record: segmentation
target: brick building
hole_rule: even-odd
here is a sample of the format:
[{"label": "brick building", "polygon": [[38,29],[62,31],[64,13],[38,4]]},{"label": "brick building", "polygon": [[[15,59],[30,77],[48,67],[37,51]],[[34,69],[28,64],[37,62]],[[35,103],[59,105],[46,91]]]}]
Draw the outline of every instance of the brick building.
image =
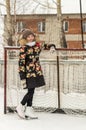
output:
[{"label": "brick building", "polygon": [[[59,37],[60,39],[60,34],[58,22],[57,17],[57,7],[55,1],[53,1],[47,0],[47,2],[40,0],[40,3],[36,2],[38,1],[28,0],[30,1],[26,0],[23,3],[23,0],[20,0],[22,1],[16,3],[16,10],[17,29],[16,31],[18,36],[19,34],[23,28],[28,28],[34,31],[37,35],[39,40],[46,43],[55,43],[58,48],[60,46],[58,46],[60,42]],[[71,1],[64,2],[66,1],[61,1],[62,13],[63,24],[66,41],[66,44],[67,48],[81,48],[86,46],[86,2],[83,0],[82,2],[82,6],[83,18],[82,23],[83,21],[83,45],[82,42],[81,27],[80,10],[80,6],[79,1],[75,2],[72,0]],[[11,13],[13,16],[13,20],[15,21],[14,11],[10,10],[12,11]],[[4,19],[5,23],[5,31],[4,31],[6,34],[6,19]],[[14,43],[16,39],[16,44],[18,41],[17,37],[16,36],[14,39]],[[11,6],[13,10],[13,3],[11,3]],[[6,15],[6,12],[5,13]],[[6,38],[6,35],[5,36]],[[65,45],[64,46],[65,48]]]},{"label": "brick building", "polygon": [[[78,14],[64,14],[62,15],[63,21],[63,26],[66,39],[67,44],[67,48],[82,48],[86,46],[86,16],[84,13],[83,18],[83,43],[82,42],[81,24],[81,22],[80,15]],[[32,28],[35,33],[36,31],[37,35],[38,33],[41,41],[45,41],[46,43],[48,42],[52,42],[56,43],[57,38],[55,37],[59,37],[55,35],[58,34],[54,31],[56,31],[56,15],[40,15],[42,16],[38,15],[40,16],[34,16],[34,18],[29,18],[26,23],[27,23],[26,26],[28,28]],[[57,30],[59,34],[59,30],[57,28]],[[84,46],[83,44],[84,43]]]},{"label": "brick building", "polygon": [[[18,37],[20,33],[23,28],[27,28],[30,29],[35,32],[39,40],[39,41],[44,42],[49,44],[50,43],[54,43],[58,48],[59,38],[59,28],[57,19],[57,15],[55,14],[37,14],[33,15],[18,15],[17,18],[17,31]],[[80,14],[62,14],[63,24],[63,25],[65,36],[67,48],[82,48],[86,46],[86,16],[84,13],[83,16],[83,45],[82,42],[81,25],[81,23]],[[62,46],[65,47],[65,45]],[[5,21],[6,23],[6,18]],[[15,38],[14,39],[15,41]],[[18,42],[18,39],[17,40]]]},{"label": "brick building", "polygon": [[[84,47],[85,49],[86,43],[86,14],[83,14],[82,26],[83,30],[83,34],[82,35],[81,27],[81,22],[80,15],[78,14],[66,14],[64,15],[63,16],[63,23],[65,35],[66,36],[67,46],[69,48],[83,48]],[[82,42],[82,37],[83,35],[83,40]]]}]

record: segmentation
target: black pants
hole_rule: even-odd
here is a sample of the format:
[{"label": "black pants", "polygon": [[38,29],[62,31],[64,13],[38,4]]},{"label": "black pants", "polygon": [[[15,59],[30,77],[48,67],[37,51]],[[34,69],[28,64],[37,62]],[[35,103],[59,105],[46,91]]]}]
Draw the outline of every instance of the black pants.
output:
[{"label": "black pants", "polygon": [[23,98],[21,102],[22,106],[23,105],[27,104],[27,106],[32,106],[33,95],[34,93],[35,88],[28,88],[28,92],[26,94]]}]

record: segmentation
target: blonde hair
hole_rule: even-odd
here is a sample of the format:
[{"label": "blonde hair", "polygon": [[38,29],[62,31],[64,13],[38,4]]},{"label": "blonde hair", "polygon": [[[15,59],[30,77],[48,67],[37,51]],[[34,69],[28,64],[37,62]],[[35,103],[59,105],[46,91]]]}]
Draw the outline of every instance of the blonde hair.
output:
[{"label": "blonde hair", "polygon": [[27,42],[25,39],[20,39],[19,42],[20,46],[25,46]]}]

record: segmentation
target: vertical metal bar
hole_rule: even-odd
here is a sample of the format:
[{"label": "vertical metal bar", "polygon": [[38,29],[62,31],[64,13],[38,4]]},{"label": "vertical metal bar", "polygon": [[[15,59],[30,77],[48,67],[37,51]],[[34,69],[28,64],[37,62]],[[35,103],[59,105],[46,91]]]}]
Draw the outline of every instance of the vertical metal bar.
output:
[{"label": "vertical metal bar", "polygon": [[60,80],[59,67],[59,56],[57,56],[57,79],[58,91],[58,109],[60,109]]},{"label": "vertical metal bar", "polygon": [[51,113],[60,113],[67,114],[64,112],[65,111],[61,109],[60,102],[61,101],[60,98],[60,77],[59,64],[59,56],[57,54],[57,79],[58,91],[58,108],[53,112]]},{"label": "vertical metal bar", "polygon": [[82,11],[82,5],[81,0],[79,0],[80,4],[80,12],[81,24],[81,32],[82,42],[82,46],[84,49],[84,43],[83,30],[83,24]]},{"label": "vertical metal bar", "polygon": [[4,47],[4,114],[6,114],[6,102],[7,104],[6,99],[7,95],[6,94],[7,80],[7,51]]}]

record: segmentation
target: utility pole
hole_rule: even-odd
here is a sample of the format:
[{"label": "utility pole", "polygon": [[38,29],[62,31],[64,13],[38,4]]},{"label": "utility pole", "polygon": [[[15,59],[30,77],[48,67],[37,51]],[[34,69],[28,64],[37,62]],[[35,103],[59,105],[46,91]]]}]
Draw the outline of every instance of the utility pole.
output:
[{"label": "utility pole", "polygon": [[83,23],[82,10],[82,5],[81,0],[79,0],[80,6],[80,12],[81,24],[81,35],[82,43],[82,47],[84,47],[84,43],[83,30]]}]

